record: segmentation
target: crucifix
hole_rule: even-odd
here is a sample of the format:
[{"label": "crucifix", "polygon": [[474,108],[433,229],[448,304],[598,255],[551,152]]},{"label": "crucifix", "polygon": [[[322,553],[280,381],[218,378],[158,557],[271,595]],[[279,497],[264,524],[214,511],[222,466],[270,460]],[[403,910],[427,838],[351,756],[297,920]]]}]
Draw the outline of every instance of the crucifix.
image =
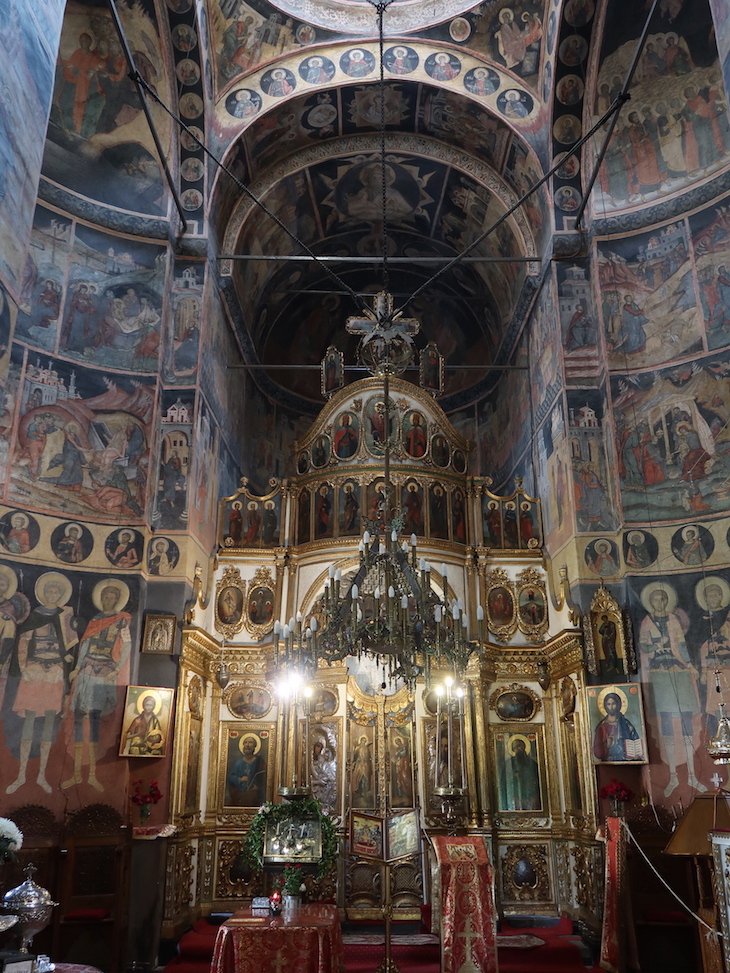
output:
[{"label": "crucifix", "polygon": [[710,778],[714,785],[717,790],[719,790],[723,780],[720,776],[717,770],[715,771],[711,778]]},{"label": "crucifix", "polygon": [[478,973],[480,968],[474,963],[472,951],[472,940],[481,938],[479,934],[472,931],[472,925],[471,916],[467,915],[465,923],[464,931],[457,934],[457,938],[466,940],[466,953],[465,960],[459,968],[458,973]]}]

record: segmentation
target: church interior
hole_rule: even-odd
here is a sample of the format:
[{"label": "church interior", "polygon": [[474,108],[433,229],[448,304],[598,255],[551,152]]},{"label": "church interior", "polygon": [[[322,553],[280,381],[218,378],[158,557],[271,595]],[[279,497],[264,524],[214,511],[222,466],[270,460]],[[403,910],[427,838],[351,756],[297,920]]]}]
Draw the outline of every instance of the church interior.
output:
[{"label": "church interior", "polygon": [[[209,935],[190,967],[179,944],[282,890],[342,922],[346,972],[574,969],[539,957],[558,923],[586,969],[715,972],[730,968],[730,722],[725,714],[730,668],[730,10],[724,0],[50,0],[0,0],[0,598],[0,896],[34,881],[54,904],[31,949],[68,968],[206,973],[218,939]],[[390,956],[397,928],[418,928],[435,952],[429,962]],[[215,973],[299,969],[255,952],[226,967],[217,947]],[[381,939],[358,967],[351,933],[370,925]],[[0,932],[0,950],[15,943],[13,927]]]}]

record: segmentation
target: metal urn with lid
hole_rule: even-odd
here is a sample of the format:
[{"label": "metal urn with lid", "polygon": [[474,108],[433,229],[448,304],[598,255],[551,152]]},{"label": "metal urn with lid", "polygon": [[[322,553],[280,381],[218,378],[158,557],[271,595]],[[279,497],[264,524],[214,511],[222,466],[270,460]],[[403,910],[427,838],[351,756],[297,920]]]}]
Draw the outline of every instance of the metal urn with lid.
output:
[{"label": "metal urn with lid", "polygon": [[49,892],[34,882],[32,876],[37,869],[33,864],[29,864],[24,870],[27,877],[25,881],[15,888],[5,893],[2,902],[4,911],[18,917],[18,926],[21,932],[20,952],[28,952],[34,936],[49,924],[53,907],[58,904],[52,900]]}]

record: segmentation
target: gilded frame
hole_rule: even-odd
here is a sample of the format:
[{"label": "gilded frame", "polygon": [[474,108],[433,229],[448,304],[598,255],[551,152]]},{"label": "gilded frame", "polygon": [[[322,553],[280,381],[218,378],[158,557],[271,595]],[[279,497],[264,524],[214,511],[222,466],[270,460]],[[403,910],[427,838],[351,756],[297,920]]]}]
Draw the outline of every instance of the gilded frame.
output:
[{"label": "gilded frame", "polygon": [[249,721],[264,719],[272,709],[273,699],[270,687],[260,683],[237,681],[229,684],[223,692],[223,701],[232,715],[240,720]]},{"label": "gilded frame", "polygon": [[[517,605],[517,596],[514,584],[505,570],[497,568],[488,573],[485,578],[485,600],[488,631],[501,641],[507,641],[518,628]],[[505,596],[511,603],[511,608],[505,604]]]},{"label": "gilded frame", "polygon": [[353,809],[350,813],[350,853],[360,858],[373,859],[379,861],[384,860],[384,843],[385,823],[381,815],[363,813]]},{"label": "gilded frame", "polygon": [[[545,815],[548,809],[547,784],[544,738],[544,728],[541,724],[527,727],[522,724],[505,725],[492,729],[493,756],[495,772],[495,805],[499,813]],[[524,758],[518,752],[524,748]],[[517,745],[518,741],[522,741],[523,747]]]},{"label": "gilded frame", "polygon": [[613,679],[623,682],[628,678],[630,668],[625,633],[623,613],[617,601],[602,583],[595,592],[590,606],[588,619],[591,634],[590,643],[593,649],[596,670],[602,683],[607,683]]},{"label": "gilded frame", "polygon": [[[219,735],[217,779],[218,784],[216,805],[219,811],[239,811],[254,814],[263,803],[272,800],[276,766],[276,731],[274,723],[231,722],[226,720],[220,724]],[[262,759],[254,762],[252,770],[256,784],[239,788],[232,782],[236,779],[236,766],[239,756],[243,757],[242,744],[249,735],[255,737],[253,758],[264,752]],[[241,804],[234,800],[236,789],[242,789]]]},{"label": "gilded frame", "polygon": [[[278,614],[278,586],[269,567],[258,567],[253,577],[248,583],[244,598],[243,615],[243,626],[255,639],[259,639],[273,631],[274,621]],[[252,618],[252,608],[255,604],[257,609],[256,618]]]},{"label": "gilded frame", "polygon": [[538,571],[533,568],[527,568],[519,574],[516,580],[516,592],[517,624],[521,632],[533,641],[542,641],[549,627],[548,612],[548,599],[544,580]]},{"label": "gilded frame", "polygon": [[539,695],[526,686],[516,683],[512,683],[507,686],[501,686],[494,690],[489,699],[489,707],[503,723],[512,722],[531,722],[542,707],[542,701]]},{"label": "gilded frame", "polygon": [[[436,729],[437,721],[435,717],[421,717],[422,756],[423,780],[425,804],[424,809],[425,814],[429,817],[440,814],[442,806],[442,799],[434,793],[437,752]],[[454,785],[458,787],[462,785],[462,757],[461,740],[456,733],[455,746],[455,758],[453,764],[453,773]],[[463,767],[464,781],[466,778],[466,767]]]},{"label": "gilded frame", "polygon": [[177,620],[175,614],[165,613],[153,613],[145,613],[144,620],[143,635],[140,648],[141,653],[148,654],[173,655],[174,650],[175,629]]},{"label": "gilded frame", "polygon": [[232,565],[228,565],[217,582],[215,591],[214,628],[226,638],[230,638],[242,630],[244,624],[244,613],[246,593],[246,583],[241,577],[239,569]]},{"label": "gilded frame", "polygon": [[[310,784],[313,796],[319,800],[324,810],[333,815],[339,815],[341,806],[343,749],[342,740],[342,717],[335,717],[309,723],[309,756],[308,769]],[[321,744],[321,750],[317,757],[317,761],[322,757],[321,766],[315,767],[315,748]],[[301,721],[301,732],[302,745],[305,746],[305,721]]]},{"label": "gilded frame", "polygon": [[[161,758],[167,755],[169,747],[174,689],[165,687],[127,686],[124,712],[118,756],[140,758]],[[147,699],[153,700],[154,704],[149,710],[145,704]]]}]

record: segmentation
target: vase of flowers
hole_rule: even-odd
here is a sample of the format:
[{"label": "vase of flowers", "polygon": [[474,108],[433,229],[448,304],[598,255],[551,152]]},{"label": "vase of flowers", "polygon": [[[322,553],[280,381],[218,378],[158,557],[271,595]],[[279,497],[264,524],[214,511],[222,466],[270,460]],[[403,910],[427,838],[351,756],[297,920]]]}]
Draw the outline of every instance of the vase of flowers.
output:
[{"label": "vase of flowers", "polygon": [[610,800],[610,816],[619,817],[623,817],[624,805],[633,798],[633,792],[623,783],[614,778],[600,789],[599,794],[600,798]]},{"label": "vase of flowers", "polygon": [[0,863],[15,860],[16,852],[21,848],[23,841],[23,834],[12,820],[4,817],[0,817]]},{"label": "vase of flowers", "polygon": [[298,864],[291,864],[284,867],[282,891],[284,908],[287,911],[292,911],[297,908],[301,903],[303,894],[306,892],[306,886],[303,881],[302,865]]},{"label": "vase of flowers", "polygon": [[156,780],[150,782],[145,790],[143,781],[140,779],[133,782],[133,792],[130,799],[132,804],[138,807],[140,819],[140,825],[144,825],[150,817],[152,806],[158,803],[163,797]]}]

